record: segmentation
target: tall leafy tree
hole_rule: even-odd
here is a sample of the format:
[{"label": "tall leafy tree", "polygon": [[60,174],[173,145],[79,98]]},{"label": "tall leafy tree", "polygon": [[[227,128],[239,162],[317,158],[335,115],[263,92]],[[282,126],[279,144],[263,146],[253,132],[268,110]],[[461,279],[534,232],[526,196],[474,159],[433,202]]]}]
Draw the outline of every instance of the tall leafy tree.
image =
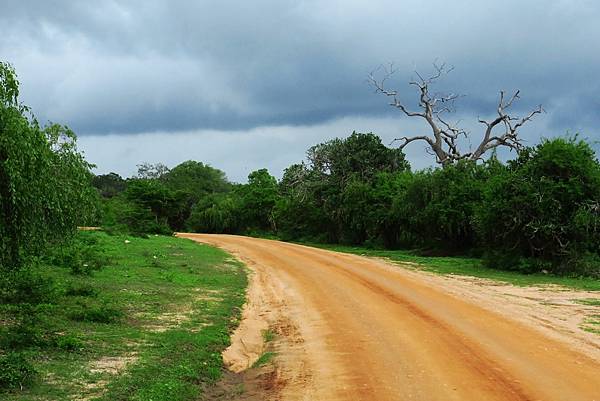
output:
[{"label": "tall leafy tree", "polygon": [[126,189],[127,184],[125,180],[119,175],[113,172],[112,173],[99,175],[94,176],[92,182],[93,186],[97,188],[101,196],[105,198],[110,198],[115,196],[122,192]]},{"label": "tall leafy tree", "polygon": [[278,199],[278,186],[277,181],[274,177],[270,175],[267,169],[260,169],[250,173],[248,177],[248,184],[240,188],[242,207],[243,213],[242,220],[248,229],[269,230],[273,228],[274,221],[273,218],[273,209]]},{"label": "tall leafy tree", "polygon": [[178,165],[166,173],[161,177],[161,181],[169,188],[180,201],[181,206],[175,215],[170,218],[171,227],[176,230],[182,230],[185,226],[186,222],[189,218],[194,205],[213,194],[225,193],[231,190],[231,185],[228,181],[224,172],[201,162],[189,160]]},{"label": "tall leafy tree", "polygon": [[202,196],[210,193],[221,192],[226,192],[231,189],[231,185],[228,181],[224,172],[201,162],[189,160],[178,165],[163,175],[162,177],[164,181],[171,189],[185,191],[193,195],[196,200]]},{"label": "tall leafy tree", "polygon": [[593,151],[588,144],[576,138],[544,140],[536,147],[523,150],[518,159],[509,163],[508,167],[494,175],[486,187],[482,201],[477,209],[476,226],[481,240],[488,252],[490,262],[505,265],[504,267],[532,271],[547,268],[563,272],[577,270],[580,258],[589,252],[596,255],[596,274],[600,274],[598,255],[600,251],[600,165]]},{"label": "tall leafy tree", "polygon": [[28,256],[41,254],[48,246],[67,239],[73,235],[78,224],[84,224],[93,214],[97,193],[91,185],[91,166],[77,150],[75,134],[66,127],[54,123],[42,128],[31,114],[29,108],[18,101],[19,85],[14,69],[8,63],[0,62],[0,266],[6,268],[18,268]]}]

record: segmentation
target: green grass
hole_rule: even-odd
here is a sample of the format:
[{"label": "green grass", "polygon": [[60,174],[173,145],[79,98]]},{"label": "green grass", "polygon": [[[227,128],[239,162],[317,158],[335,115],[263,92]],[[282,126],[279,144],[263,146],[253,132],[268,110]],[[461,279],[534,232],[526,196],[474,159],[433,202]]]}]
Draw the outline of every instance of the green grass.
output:
[{"label": "green grass", "polygon": [[252,366],[252,368],[255,368],[263,366],[269,363],[273,358],[276,354],[276,353],[271,351],[267,351],[262,354],[259,358]]},{"label": "green grass", "polygon": [[583,330],[596,334],[600,334],[600,314],[595,314],[586,318],[581,326]]},{"label": "green grass", "polygon": [[513,271],[491,269],[484,266],[481,259],[462,257],[431,257],[419,256],[410,251],[400,250],[376,250],[363,247],[309,243],[302,244],[334,251],[355,254],[364,256],[385,258],[397,263],[405,263],[404,266],[420,269],[443,275],[456,275],[469,276],[494,280],[508,283],[519,286],[544,285],[558,285],[570,288],[594,291],[600,291],[600,280],[591,278],[562,277],[549,274],[525,274]]},{"label": "green grass", "polygon": [[[220,379],[222,368],[221,351],[229,345],[229,335],[237,325],[244,300],[247,281],[244,267],[221,250],[174,237],[154,236],[147,239],[112,235],[100,232],[80,232],[80,236],[100,250],[109,263],[88,275],[74,275],[68,267],[45,266],[39,269],[45,280],[54,282],[57,295],[51,301],[35,306],[36,330],[40,330],[41,341],[34,346],[21,346],[38,373],[34,383],[22,390],[0,391],[0,399],[8,401],[51,400],[168,400],[177,401],[201,399],[202,387]],[[0,328],[7,341],[18,338],[6,331],[16,310],[9,305],[0,305]],[[38,334],[25,333],[27,340]],[[0,348],[0,356],[9,350]]]},{"label": "green grass", "polygon": [[275,337],[275,332],[270,329],[269,329],[262,331],[262,336],[265,343],[267,343],[273,341]]},{"label": "green grass", "polygon": [[576,302],[583,305],[594,306],[600,306],[600,298],[589,298],[585,299],[578,299],[574,301]]}]

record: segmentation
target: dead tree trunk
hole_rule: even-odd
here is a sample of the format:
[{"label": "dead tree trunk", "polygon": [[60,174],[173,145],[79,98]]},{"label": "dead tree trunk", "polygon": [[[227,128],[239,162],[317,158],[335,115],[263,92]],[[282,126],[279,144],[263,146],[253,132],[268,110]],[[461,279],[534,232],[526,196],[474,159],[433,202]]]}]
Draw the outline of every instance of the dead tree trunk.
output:
[{"label": "dead tree trunk", "polygon": [[476,161],[482,159],[485,153],[498,147],[505,147],[519,151],[523,146],[518,134],[519,128],[543,111],[541,106],[530,112],[527,116],[520,118],[509,115],[508,110],[519,97],[519,91],[515,92],[510,98],[506,98],[505,93],[501,90],[497,110],[497,116],[492,122],[481,119],[477,120],[486,127],[480,142],[474,149],[463,153],[459,148],[458,140],[461,136],[467,138],[469,133],[448,121],[446,115],[454,111],[454,101],[461,96],[453,93],[443,95],[431,94],[430,87],[435,81],[452,70],[444,64],[439,65],[434,63],[435,73],[426,79],[416,71],[417,79],[410,81],[410,85],[417,87],[419,92],[419,111],[411,111],[399,100],[397,91],[388,89],[385,84],[395,71],[392,66],[385,70],[383,76],[379,81],[375,76],[375,72],[369,74],[368,80],[377,93],[381,93],[393,100],[389,104],[398,109],[408,117],[416,117],[424,119],[430,130],[431,134],[399,137],[393,141],[401,141],[400,149],[404,149],[409,144],[416,141],[423,141],[427,143],[427,151],[436,157],[436,162],[443,166],[451,164],[464,159]]}]

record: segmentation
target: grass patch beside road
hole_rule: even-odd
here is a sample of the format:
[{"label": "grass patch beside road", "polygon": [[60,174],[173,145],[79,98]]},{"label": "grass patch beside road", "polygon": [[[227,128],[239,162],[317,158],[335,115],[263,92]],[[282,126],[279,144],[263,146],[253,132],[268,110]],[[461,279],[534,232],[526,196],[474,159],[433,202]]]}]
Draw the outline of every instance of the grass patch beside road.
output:
[{"label": "grass patch beside road", "polygon": [[[222,368],[221,351],[229,345],[229,333],[236,327],[245,298],[246,276],[244,266],[221,250],[184,239],[160,236],[147,239],[121,236],[111,236],[101,232],[80,232],[80,236],[100,251],[107,264],[81,275],[77,269],[48,265],[37,269],[44,280],[51,283],[56,295],[48,301],[31,307],[33,323],[26,328],[36,333],[17,333],[10,323],[16,319],[11,305],[0,305],[0,356],[7,355],[16,348],[28,360],[37,373],[32,383],[22,389],[0,390],[0,399],[8,401],[51,400],[131,400],[199,400],[202,387],[220,379]],[[24,336],[28,336],[22,344],[10,345]],[[81,266],[90,265],[84,259]]]},{"label": "grass patch beside road", "polygon": [[305,245],[340,252],[355,254],[363,256],[384,258],[397,263],[407,263],[411,267],[444,275],[462,275],[495,280],[520,286],[543,285],[558,285],[576,289],[595,291],[600,291],[600,280],[591,278],[560,277],[548,274],[525,274],[513,271],[496,270],[485,267],[480,259],[463,257],[439,257],[419,256],[410,251],[400,250],[376,250],[363,247],[310,243],[301,243]]}]

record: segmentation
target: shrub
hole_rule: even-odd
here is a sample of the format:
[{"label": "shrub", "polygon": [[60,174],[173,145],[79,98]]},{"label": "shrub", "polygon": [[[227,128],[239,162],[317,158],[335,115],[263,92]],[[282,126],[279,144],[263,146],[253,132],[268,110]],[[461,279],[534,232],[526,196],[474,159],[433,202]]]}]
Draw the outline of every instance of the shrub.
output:
[{"label": "shrub", "polygon": [[0,388],[8,389],[21,388],[31,383],[35,378],[37,374],[37,371],[22,353],[12,352],[5,355],[0,355]]},{"label": "shrub", "polygon": [[43,275],[33,267],[29,267],[19,270],[2,272],[0,276],[0,302],[10,304],[27,304],[34,305],[44,303],[52,303],[57,295],[57,289],[53,280]]},{"label": "shrub", "polygon": [[61,350],[70,351],[78,351],[83,349],[83,342],[75,336],[68,334],[62,335],[55,338],[55,346]]},{"label": "shrub", "polygon": [[492,177],[485,189],[482,201],[475,213],[475,223],[479,239],[487,251],[489,264],[494,266],[498,251],[517,260],[537,259],[539,263],[520,262],[511,267],[524,271],[539,271],[541,267],[560,274],[577,274],[582,269],[588,271],[578,260],[589,252],[597,254],[600,249],[600,211],[597,205],[600,198],[600,166],[588,144],[575,138],[545,140],[534,148],[527,149],[505,169]]},{"label": "shrub", "polygon": [[110,263],[110,260],[100,248],[95,238],[83,233],[79,233],[77,237],[68,242],[56,247],[46,258],[47,262],[53,265],[70,269],[72,274],[77,275],[89,275]]},{"label": "shrub", "polygon": [[72,296],[91,297],[95,297],[98,295],[98,291],[94,287],[89,284],[81,284],[75,285],[77,284],[70,283],[68,287],[66,288],[65,293],[66,296]]},{"label": "shrub", "polygon": [[121,318],[123,314],[120,310],[110,307],[106,305],[96,306],[91,306],[83,305],[80,309],[76,311],[71,313],[69,317],[73,320],[77,321],[101,323],[112,323],[116,321]]},{"label": "shrub", "polygon": [[0,344],[3,349],[10,349],[14,350],[19,349],[24,349],[32,347],[42,347],[48,344],[48,340],[45,335],[45,331],[41,328],[34,314],[27,313],[27,311],[21,311],[22,315],[20,321],[15,324],[10,326],[2,327],[0,331]]},{"label": "shrub", "polygon": [[400,223],[399,230],[403,231],[406,238],[413,241],[412,246],[432,248],[441,252],[462,252],[473,247],[475,242],[475,236],[472,224],[474,210],[479,203],[482,196],[483,189],[488,177],[488,169],[484,166],[465,161],[456,165],[449,165],[442,169],[426,170],[407,176],[394,201],[393,208],[393,214]]}]

